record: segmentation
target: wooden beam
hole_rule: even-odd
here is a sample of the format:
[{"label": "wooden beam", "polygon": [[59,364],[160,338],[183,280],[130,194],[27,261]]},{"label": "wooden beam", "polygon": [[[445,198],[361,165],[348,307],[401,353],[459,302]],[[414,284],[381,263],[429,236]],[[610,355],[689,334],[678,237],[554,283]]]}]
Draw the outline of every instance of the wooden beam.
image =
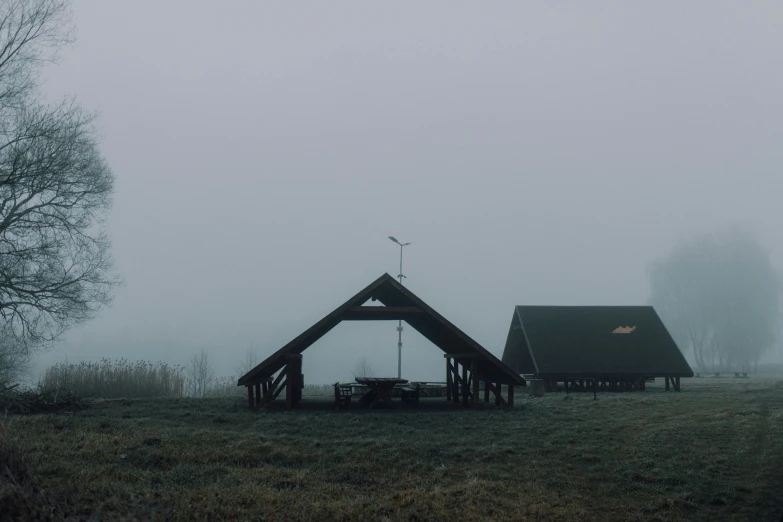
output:
[{"label": "wooden beam", "polygon": [[260,403],[261,399],[261,383],[256,383],[254,387],[255,389],[255,403]]},{"label": "wooden beam", "polygon": [[485,403],[489,403],[489,382],[485,375],[482,375],[484,383],[484,401]]},{"label": "wooden beam", "polygon": [[250,410],[254,409],[255,404],[254,403],[253,391],[252,386],[247,385],[248,398],[248,402]]},{"label": "wooden beam", "polygon": [[472,363],[471,375],[473,387],[473,393],[472,399],[474,410],[478,407],[479,386],[479,382],[477,368],[477,364],[475,360],[473,360]]},{"label": "wooden beam", "polygon": [[446,401],[451,401],[452,397],[452,372],[451,361],[447,357],[446,361],[447,379]]},{"label": "wooden beam", "polygon": [[669,391],[670,387],[669,378],[668,376],[665,376],[665,390],[668,391]]},{"label": "wooden beam", "polygon": [[453,386],[452,395],[452,400],[455,404],[459,402],[459,398],[461,394],[459,384],[460,381],[459,376],[459,362],[454,359],[452,368],[453,372],[452,379],[452,388]]},{"label": "wooden beam", "polygon": [[482,358],[479,354],[475,353],[459,353],[455,354],[444,354],[445,359],[446,358],[461,359],[478,359]]},{"label": "wooden beam", "polygon": [[675,385],[674,387],[675,391],[679,392],[680,390],[680,377],[678,376],[676,377],[675,378]]},{"label": "wooden beam", "polygon": [[297,383],[297,377],[298,373],[297,366],[298,361],[292,360],[286,365],[286,410],[291,410],[294,404],[295,400],[296,389],[298,388]]},{"label": "wooden beam", "polygon": [[508,409],[513,408],[513,404],[514,386],[515,385],[511,384],[509,385],[508,386]]},{"label": "wooden beam", "polygon": [[500,382],[497,382],[496,386],[492,390],[495,395],[495,405],[501,405],[501,402],[505,402],[502,397],[501,390],[502,392],[502,386]]},{"label": "wooden beam", "polygon": [[275,391],[280,381],[285,377],[286,371],[284,367],[280,372],[277,377],[273,382],[267,381],[272,383],[268,387],[266,394],[262,398],[261,402],[256,405],[256,408],[260,408],[277,397],[282,389],[282,386],[275,394]]},{"label": "wooden beam", "polygon": [[422,309],[415,307],[373,306],[356,306],[348,309],[343,316],[343,320],[405,320],[411,317],[416,317],[425,313]]},{"label": "wooden beam", "polygon": [[468,407],[469,398],[468,375],[468,367],[463,364],[462,367],[462,390],[463,398],[462,402],[464,407]]},{"label": "wooden beam", "polygon": [[277,398],[282,391],[287,388],[287,380],[283,380],[283,381],[278,388],[276,392],[275,391],[272,397],[273,400]]}]

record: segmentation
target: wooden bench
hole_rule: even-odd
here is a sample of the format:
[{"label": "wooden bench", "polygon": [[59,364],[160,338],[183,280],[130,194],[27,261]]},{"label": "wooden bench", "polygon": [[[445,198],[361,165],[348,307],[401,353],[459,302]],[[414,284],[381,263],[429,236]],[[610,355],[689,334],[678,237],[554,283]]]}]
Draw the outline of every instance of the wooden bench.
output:
[{"label": "wooden bench", "polygon": [[418,383],[414,386],[404,386],[400,387],[401,393],[401,401],[414,404],[418,406],[420,394],[420,386]]},{"label": "wooden bench", "polygon": [[352,386],[349,384],[340,384],[339,382],[334,384],[335,394],[335,405],[338,410],[343,407],[346,409],[350,409],[352,397]]}]

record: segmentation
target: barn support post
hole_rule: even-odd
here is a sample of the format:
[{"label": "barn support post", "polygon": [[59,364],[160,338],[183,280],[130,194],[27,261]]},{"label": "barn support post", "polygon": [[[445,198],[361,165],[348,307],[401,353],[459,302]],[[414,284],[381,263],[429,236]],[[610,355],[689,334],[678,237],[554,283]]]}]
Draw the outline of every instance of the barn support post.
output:
[{"label": "barn support post", "polygon": [[248,403],[249,407],[251,410],[255,407],[253,394],[253,390],[252,386],[248,385],[249,386],[246,386],[248,394]]},{"label": "barn support post", "polygon": [[471,375],[473,391],[473,395],[472,400],[474,409],[478,408],[479,396],[479,381],[477,369],[477,364],[475,358],[471,362]]},{"label": "barn support post", "polygon": [[259,404],[261,400],[261,383],[256,383],[254,387],[255,389],[255,404]]},{"label": "barn support post", "polygon": [[496,384],[495,395],[495,405],[501,405],[502,397],[502,385],[500,381],[499,380]]},{"label": "barn support post", "polygon": [[[286,410],[291,410],[293,403],[293,392],[292,387],[293,384],[290,378],[292,376],[288,375],[286,378],[286,407],[285,405]],[[285,372],[288,373],[290,372]]]},{"label": "barn support post", "polygon": [[462,404],[464,408],[468,406],[469,393],[468,372],[468,368],[463,361],[462,366]]},{"label": "barn support post", "polygon": [[665,376],[665,390],[668,391],[670,390],[669,376]]},{"label": "barn support post", "polygon": [[290,410],[299,402],[301,395],[303,377],[301,369],[302,367],[302,354],[293,354],[288,356],[284,371],[285,375],[286,409]]},{"label": "barn support post", "polygon": [[453,390],[451,389],[452,385],[451,370],[451,359],[448,357],[446,357],[446,400],[451,402],[451,393]]},{"label": "barn support post", "polygon": [[484,384],[484,401],[485,403],[489,403],[489,393],[490,391],[489,382],[487,379],[486,374],[482,375],[482,376]]},{"label": "barn support post", "polygon": [[673,379],[675,379],[674,386],[675,391],[679,392],[680,390],[680,377],[678,376]]},{"label": "barn support post", "polygon": [[455,404],[458,404],[460,400],[461,390],[460,386],[459,369],[459,363],[457,359],[454,359],[453,370],[453,386],[452,399]]},{"label": "barn support post", "polygon": [[508,401],[507,401],[509,409],[513,408],[514,384],[509,384],[508,387]]}]

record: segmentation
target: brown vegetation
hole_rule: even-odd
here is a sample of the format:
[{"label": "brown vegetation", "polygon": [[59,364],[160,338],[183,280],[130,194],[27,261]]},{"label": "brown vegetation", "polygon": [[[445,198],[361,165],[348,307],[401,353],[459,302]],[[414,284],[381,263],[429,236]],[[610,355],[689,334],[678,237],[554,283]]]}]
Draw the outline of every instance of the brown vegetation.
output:
[{"label": "brown vegetation", "polygon": [[156,399],[95,401],[89,409],[69,415],[9,416],[6,430],[13,443],[34,461],[40,486],[55,494],[67,519],[274,520],[708,520],[779,520],[783,498],[783,383],[780,379],[751,379],[688,379],[681,393],[663,392],[661,382],[639,393],[600,394],[595,402],[590,394],[551,394],[539,399],[519,397],[513,412],[491,407],[476,411],[427,409],[428,401],[445,401],[437,398],[423,399],[420,411],[360,414],[310,411],[247,411],[244,399]]},{"label": "brown vegetation", "polygon": [[98,362],[84,362],[77,364],[57,364],[47,369],[42,382],[43,389],[66,389],[79,395],[96,398],[134,398],[157,397],[182,397],[185,387],[183,368],[159,362],[155,364],[145,361],[131,362],[125,359],[114,361],[103,359]]}]

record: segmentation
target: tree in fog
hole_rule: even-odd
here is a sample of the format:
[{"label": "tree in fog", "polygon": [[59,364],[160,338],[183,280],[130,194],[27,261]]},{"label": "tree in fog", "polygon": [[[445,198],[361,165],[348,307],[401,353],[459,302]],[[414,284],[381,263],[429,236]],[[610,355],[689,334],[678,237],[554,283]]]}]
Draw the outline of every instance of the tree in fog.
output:
[{"label": "tree in fog", "polygon": [[12,349],[17,362],[26,359],[31,348],[42,348],[69,328],[92,318],[101,307],[110,301],[113,288],[118,282],[113,272],[109,241],[103,227],[111,204],[114,178],[98,148],[94,117],[71,99],[52,104],[43,103],[38,94],[39,73],[42,65],[54,60],[62,46],[72,41],[69,2],[61,0],[7,0],[0,3],[0,324],[4,358]]},{"label": "tree in fog", "polygon": [[241,377],[258,365],[260,361],[257,347],[251,344],[246,350],[237,367],[237,371],[238,377]]},{"label": "tree in fog", "polygon": [[368,378],[375,377],[375,372],[373,368],[369,362],[366,357],[362,357],[356,364],[354,368],[354,377],[359,378]]},{"label": "tree in fog", "polygon": [[27,369],[28,357],[28,351],[26,346],[8,332],[0,329],[0,390],[16,381],[23,373]]},{"label": "tree in fog", "polygon": [[738,231],[733,231],[717,236],[704,236],[678,244],[668,256],[652,264],[649,273],[652,293],[651,300],[681,348],[691,352],[699,368],[720,371],[726,369],[746,370],[756,365],[761,356],[774,346],[780,325],[781,309],[780,303],[781,287],[778,275],[770,263],[768,254],[751,235]]},{"label": "tree in fog", "polygon": [[206,349],[202,348],[200,351],[192,355],[186,368],[188,395],[201,398],[206,395],[215,377],[214,363],[209,353]]}]

